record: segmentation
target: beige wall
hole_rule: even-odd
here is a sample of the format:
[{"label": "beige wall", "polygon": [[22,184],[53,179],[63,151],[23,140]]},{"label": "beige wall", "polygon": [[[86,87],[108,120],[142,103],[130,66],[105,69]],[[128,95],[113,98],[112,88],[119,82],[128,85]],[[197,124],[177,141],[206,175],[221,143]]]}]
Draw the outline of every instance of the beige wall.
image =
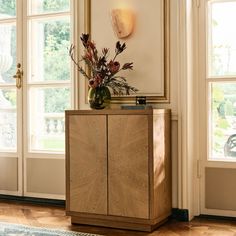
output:
[{"label": "beige wall", "polygon": [[[119,40],[122,42],[126,42],[127,48],[124,53],[118,56],[117,60],[121,62],[134,62],[134,71],[126,71],[122,74],[127,77],[127,81],[134,86],[139,89],[138,95],[139,94],[163,96],[164,86],[163,78],[164,76],[164,29],[163,25],[164,13],[164,0],[149,0],[149,3],[142,0],[111,0],[107,1],[103,0],[97,3],[97,0],[91,0],[91,34],[92,38],[96,43],[98,49],[105,47],[110,48],[110,59],[114,56],[115,43]],[[135,26],[132,35],[124,39],[118,39],[115,34],[111,22],[111,9],[126,8],[131,9],[135,16],[134,19]]]},{"label": "beige wall", "polygon": [[[147,93],[152,93],[156,91],[160,91],[161,85],[161,81],[159,77],[161,77],[161,65],[159,51],[163,51],[163,48],[157,48],[160,43],[158,35],[160,32],[158,28],[160,25],[160,13],[159,8],[160,0],[151,0],[147,1],[139,0],[119,0],[121,1],[113,0],[92,0],[92,31],[94,34],[93,39],[99,43],[97,47],[106,46],[112,48],[113,50],[115,42],[119,39],[116,38],[111,26],[109,15],[111,8],[115,7],[115,4],[125,4],[136,13],[136,27],[134,32],[129,38],[124,41],[127,43],[127,49],[124,58],[120,57],[123,62],[134,61],[134,70],[131,74],[126,74],[129,83],[131,84],[135,81],[137,87]],[[178,184],[177,162],[178,156],[178,108],[178,70],[179,66],[178,53],[178,35],[179,31],[178,18],[178,1],[170,1],[170,104],[157,104],[153,106],[156,108],[170,108],[172,111],[172,190],[173,194],[172,203],[172,207],[178,207],[178,194],[177,190]],[[88,105],[86,101],[84,78],[79,75],[79,109],[87,109]],[[84,32],[83,11],[82,0],[80,0],[81,4],[79,10],[80,34]],[[147,85],[147,79],[151,81]],[[105,25],[100,24],[105,21]],[[102,13],[98,13],[98,11],[102,11]]]}]

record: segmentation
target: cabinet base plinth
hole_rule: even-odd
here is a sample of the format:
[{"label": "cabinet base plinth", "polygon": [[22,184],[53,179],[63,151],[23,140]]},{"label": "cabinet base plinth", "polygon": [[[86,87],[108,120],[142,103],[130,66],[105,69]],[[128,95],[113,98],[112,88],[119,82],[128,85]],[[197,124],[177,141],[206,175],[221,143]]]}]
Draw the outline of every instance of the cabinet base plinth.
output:
[{"label": "cabinet base plinth", "polygon": [[135,223],[123,221],[118,221],[107,219],[90,218],[78,216],[72,216],[71,218],[71,222],[72,224],[76,224],[89,225],[106,227],[113,228],[125,229],[132,230],[142,231],[151,232],[158,227],[164,223],[169,219],[167,218],[166,218],[154,224],[148,223],[148,221],[147,219],[147,223]]}]

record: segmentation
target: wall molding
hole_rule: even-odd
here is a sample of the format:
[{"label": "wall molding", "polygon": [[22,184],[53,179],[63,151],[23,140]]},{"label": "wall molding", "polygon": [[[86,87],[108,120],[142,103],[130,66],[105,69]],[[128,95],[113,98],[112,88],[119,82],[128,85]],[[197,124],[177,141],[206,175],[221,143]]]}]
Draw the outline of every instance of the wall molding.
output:
[{"label": "wall molding", "polygon": [[176,113],[171,113],[171,120],[174,121],[178,121],[178,114]]},{"label": "wall molding", "polygon": [[178,92],[179,96],[178,109],[178,113],[181,118],[178,123],[179,141],[178,168],[178,201],[180,209],[188,209],[189,215],[189,221],[196,215],[199,215],[200,193],[199,191],[200,183],[197,172],[197,165],[199,157],[199,104],[198,90],[199,90],[198,78],[197,61],[198,54],[197,56],[196,46],[197,40],[195,35],[198,29],[195,20],[196,9],[198,6],[191,0],[179,0],[179,27],[180,25],[179,34],[179,52],[180,62],[179,85]]},{"label": "wall molding", "polygon": [[199,193],[196,186],[199,185],[199,181],[195,179],[196,173],[196,165],[195,163],[198,156],[198,121],[198,100],[196,96],[198,85],[195,78],[194,69],[195,53],[193,32],[194,20],[193,18],[194,8],[192,0],[178,0],[179,23],[178,21],[179,28],[178,43],[179,52],[178,50],[179,60],[179,83],[178,92],[179,96],[178,101],[178,114],[180,117],[178,124],[178,143],[179,141],[178,150],[179,150],[178,157],[178,209],[188,209],[188,215],[190,220],[196,215],[197,209],[196,204],[199,200]]},{"label": "wall molding", "polygon": [[[163,84],[163,90],[160,95],[158,94],[150,94],[136,93],[137,96],[147,96],[147,103],[152,104],[163,104],[170,103],[170,0],[163,0],[163,25],[162,23],[163,31],[163,36],[162,43],[164,47],[163,58],[164,56],[164,66],[163,71],[164,69],[163,81],[161,81]],[[92,15],[91,10],[92,4],[92,0],[84,0],[84,25],[85,33],[92,35]],[[135,104],[136,100],[136,96],[128,96],[122,95],[124,96],[112,96],[111,103],[116,104]],[[88,83],[85,83],[85,101],[87,102],[88,87]],[[91,73],[87,67],[84,68],[89,75]]]}]

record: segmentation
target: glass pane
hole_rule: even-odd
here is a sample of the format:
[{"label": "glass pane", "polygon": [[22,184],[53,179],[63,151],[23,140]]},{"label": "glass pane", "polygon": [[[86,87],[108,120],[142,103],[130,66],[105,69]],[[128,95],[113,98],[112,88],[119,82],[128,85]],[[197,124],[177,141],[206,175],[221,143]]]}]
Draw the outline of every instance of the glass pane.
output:
[{"label": "glass pane", "polygon": [[229,76],[236,75],[236,27],[234,27],[232,23],[236,21],[236,1],[228,1],[226,2],[214,2],[210,3],[209,14],[209,39],[208,43],[209,53],[209,76]]},{"label": "glass pane", "polygon": [[70,7],[70,0],[29,0],[30,12],[32,14],[52,13],[55,12],[69,11]]},{"label": "glass pane", "polygon": [[15,83],[13,76],[15,74],[16,70],[16,29],[15,24],[0,24],[0,84],[3,83]]},{"label": "glass pane", "polygon": [[234,83],[221,82],[221,83],[216,82],[211,84],[211,120],[210,122],[211,126],[211,130],[210,134],[211,142],[210,159],[219,159],[226,158],[224,159],[234,158],[236,162],[236,82]]},{"label": "glass pane", "polygon": [[38,20],[34,20],[30,21],[31,31],[29,34],[30,39],[29,39],[31,47],[30,48],[29,63],[30,73],[29,79],[32,81],[70,80],[70,59],[68,55],[68,50],[70,43],[70,26],[69,17],[62,17],[64,18]]},{"label": "glass pane", "polygon": [[0,150],[3,151],[16,151],[16,139],[17,135],[16,122],[16,90],[14,89],[0,89]]},{"label": "glass pane", "polygon": [[70,109],[70,90],[67,88],[31,88],[29,93],[30,109],[30,151],[58,151],[64,152],[65,144],[65,139],[64,141],[65,134],[65,130],[64,109]]},{"label": "glass pane", "polygon": [[11,18],[16,16],[16,0],[0,0],[0,19]]}]

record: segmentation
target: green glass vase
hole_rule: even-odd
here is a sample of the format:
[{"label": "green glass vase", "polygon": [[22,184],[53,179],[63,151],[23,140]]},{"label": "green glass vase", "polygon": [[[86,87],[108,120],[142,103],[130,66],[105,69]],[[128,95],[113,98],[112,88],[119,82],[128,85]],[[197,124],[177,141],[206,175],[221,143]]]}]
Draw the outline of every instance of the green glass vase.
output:
[{"label": "green glass vase", "polygon": [[110,89],[109,91],[108,87],[102,86],[100,87],[94,88],[90,88],[88,94],[88,100],[91,108],[94,109],[100,109],[109,108],[110,104],[111,96]]}]

